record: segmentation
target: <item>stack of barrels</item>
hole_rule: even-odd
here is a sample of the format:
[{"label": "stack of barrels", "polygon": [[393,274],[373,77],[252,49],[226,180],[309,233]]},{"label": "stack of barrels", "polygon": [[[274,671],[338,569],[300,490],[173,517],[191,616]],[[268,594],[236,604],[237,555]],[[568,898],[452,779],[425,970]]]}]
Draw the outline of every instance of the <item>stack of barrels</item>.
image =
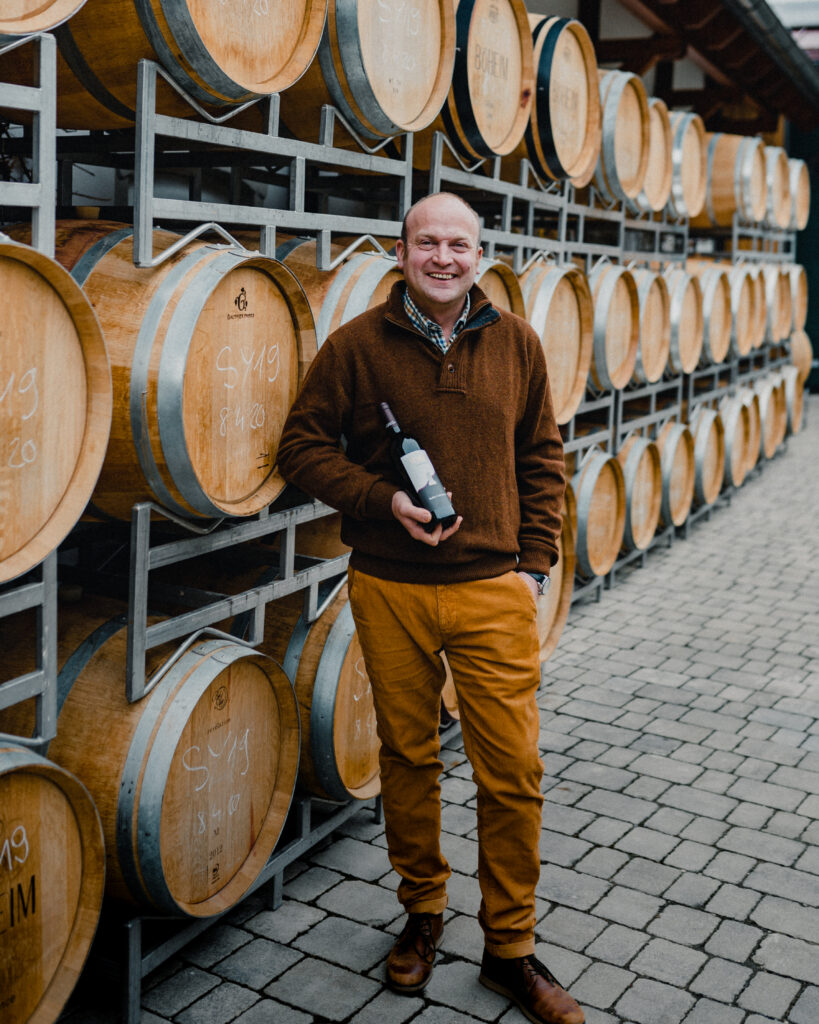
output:
[{"label": "stack of barrels", "polygon": [[[176,89],[159,80],[156,109],[171,116],[196,117],[180,89],[215,117],[277,93],[283,130],[308,142],[326,141],[325,103],[341,112],[331,140],[338,149],[391,141],[392,154],[411,144],[413,166],[427,171],[434,159],[472,169],[480,186],[485,159],[499,160],[503,177],[526,184],[571,183],[582,203],[622,207],[634,220],[687,222],[697,231],[724,232],[735,219],[780,233],[804,229],[811,205],[806,165],[756,138],[708,132],[696,113],[670,110],[631,73],[598,67],[591,38],[578,20],[529,13],[521,0],[429,0],[416,8],[386,0],[366,10],[354,0],[266,0],[241,6],[121,0],[21,0],[0,22],[0,80],[28,83],[35,69],[31,34],[53,30],[58,40],[57,122],[66,129],[116,129],[134,124],[139,60],[156,60]],[[378,747],[372,698],[344,587],[340,581],[314,622],[304,617],[299,594],[271,603],[260,649],[242,644],[243,622],[223,624],[237,639],[197,640],[174,658],[167,647],[149,652],[157,686],[133,706],[124,699],[127,634],[123,607],[108,599],[59,607],[59,728],[45,759],[12,742],[0,751],[0,888],[8,927],[0,940],[0,1018],[12,1022],[56,1020],[87,956],[103,898],[152,913],[205,918],[226,910],[246,893],[282,836],[292,799],[299,790],[334,802],[365,799],[379,793]],[[151,501],[189,522],[256,515],[283,494],[275,457],[283,422],[313,357],[331,330],[383,300],[400,275],[394,260],[380,252],[353,252],[329,273],[317,270],[314,240],[282,237],[274,259],[240,246],[192,242],[152,269],[135,267],[132,225],[96,220],[58,222],[54,259],[32,249],[26,224],[0,235],[0,283],[12,302],[0,339],[0,585],[17,582],[61,544],[81,518],[127,520],[135,502]],[[710,505],[799,428],[812,351],[805,328],[807,284],[804,267],[747,260],[739,252],[637,267],[614,261],[552,260],[546,246],[519,276],[507,258],[481,260],[477,282],[495,304],[528,319],[544,345],[557,423],[582,437],[584,400],[668,382],[768,350],[789,353],[791,364],[713,402],[692,404],[655,427],[567,457],[567,487],[558,563],[538,617],[542,661],[554,651],[567,618],[575,579],[605,576],[623,552],[646,550],[660,528],[681,526],[695,505]],[[31,672],[32,621],[24,614],[0,620],[10,679]],[[345,553],[336,515],[297,528],[298,553],[323,559]],[[0,711],[0,731],[24,738],[34,730],[34,709],[24,704]],[[260,585],[224,568],[206,586],[231,592]],[[231,124],[266,131],[266,103],[240,110]],[[157,229],[155,251],[175,245],[178,236]],[[457,716],[457,697],[449,687],[445,710]]]}]

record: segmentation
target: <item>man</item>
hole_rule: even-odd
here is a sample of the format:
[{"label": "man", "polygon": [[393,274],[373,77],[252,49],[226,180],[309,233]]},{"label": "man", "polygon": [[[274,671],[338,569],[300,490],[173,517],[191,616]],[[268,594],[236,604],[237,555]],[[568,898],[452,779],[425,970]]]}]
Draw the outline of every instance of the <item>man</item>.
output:
[{"label": "man", "polygon": [[[417,993],[428,983],[442,936],[449,867],[440,850],[439,721],[444,670],[438,653],[445,650],[457,690],[464,744],[477,784],[480,910],[485,946],[479,981],[512,999],[535,1024],[581,1024],[585,1015],[534,955],[535,889],[539,876],[542,765],[537,750],[539,719],[535,698],[540,679],[536,602],[556,558],[564,483],[561,439],[553,415],[543,354],[537,335],[523,319],[496,309],[474,283],[481,253],[478,216],[459,196],[440,193],[423,198],[408,211],[396,252],[405,281],[394,286],[388,300],[339,328],[320,349],[285,425],[277,462],[285,478],[343,513],[342,538],[352,549],[348,579],[350,601],[372,688],[381,748],[382,796],[390,861],[401,878],[397,896],[408,913],[407,924],[387,959],[387,983],[398,993]],[[389,435],[379,408],[387,401],[403,431],[426,449],[459,515],[452,526],[425,531],[431,514],[413,503],[389,457]]]}]

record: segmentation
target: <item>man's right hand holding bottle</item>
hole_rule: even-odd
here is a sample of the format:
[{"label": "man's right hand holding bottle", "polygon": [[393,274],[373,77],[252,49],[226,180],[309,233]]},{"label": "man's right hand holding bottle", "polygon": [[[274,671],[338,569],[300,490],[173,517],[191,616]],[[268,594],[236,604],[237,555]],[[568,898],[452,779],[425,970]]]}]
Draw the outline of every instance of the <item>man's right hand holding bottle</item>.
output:
[{"label": "man's right hand holding bottle", "polygon": [[[439,522],[432,532],[427,532],[423,526],[431,520],[431,514],[428,510],[416,505],[405,491],[397,491],[392,498],[392,512],[395,517],[413,538],[431,546],[436,546],[456,532],[462,523],[463,517],[459,515],[456,520],[451,526],[444,530]],[[447,493],[451,500],[451,492]]]}]

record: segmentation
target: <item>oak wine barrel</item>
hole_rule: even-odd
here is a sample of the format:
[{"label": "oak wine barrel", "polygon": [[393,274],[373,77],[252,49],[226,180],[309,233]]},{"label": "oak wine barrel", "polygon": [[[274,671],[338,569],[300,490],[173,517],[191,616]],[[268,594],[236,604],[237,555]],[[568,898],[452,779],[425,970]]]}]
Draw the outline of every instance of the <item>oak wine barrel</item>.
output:
[{"label": "oak wine barrel", "polygon": [[695,468],[694,491],[694,501],[698,506],[711,505],[717,500],[722,489],[725,469],[725,434],[722,420],[719,412],[701,404],[691,414],[688,426],[694,440],[694,462]]},{"label": "oak wine barrel", "polygon": [[670,297],[670,339],[668,364],[673,374],[690,373],[698,366],[702,353],[704,334],[703,300],[701,287],[698,278],[675,264],[669,264],[664,271]]},{"label": "oak wine barrel", "polygon": [[791,326],[787,334],[804,329],[807,319],[808,291],[809,291],[807,274],[804,266],[797,264],[790,264],[784,268],[789,279],[791,294],[791,305],[792,313]]},{"label": "oak wine barrel", "polygon": [[751,282],[752,294],[752,349],[760,349],[764,344],[766,336],[768,311],[764,276],[759,266],[754,264],[747,264],[747,270]]},{"label": "oak wine barrel", "polygon": [[663,485],[661,508],[661,524],[665,526],[681,526],[687,518],[693,503],[695,480],[694,441],[690,431],[686,425],[670,420],[659,431],[656,438],[656,444],[660,450]]},{"label": "oak wine barrel", "polygon": [[437,117],[450,88],[455,58],[455,17],[452,4],[443,0],[424,0],[411,6],[399,0],[329,0],[327,18],[316,57],[304,75],[281,94],[281,118],[295,137],[318,142],[322,104],[334,104],[358,135],[370,141],[424,129]]},{"label": "oak wine barrel", "polygon": [[548,369],[551,395],[557,422],[563,425],[571,420],[584,397],[592,356],[594,312],[590,288],[584,273],[572,264],[554,265],[537,261],[520,276],[521,289],[525,304],[526,317],[540,337]]},{"label": "oak wine barrel", "polygon": [[482,257],[478,265],[475,282],[484,292],[496,307],[525,318],[526,309],[520,283],[512,268],[505,261]]},{"label": "oak wine barrel", "polygon": [[796,434],[801,430],[803,418],[804,404],[804,384],[799,378],[799,371],[794,365],[784,365],[779,371],[783,382],[785,394],[787,434]]},{"label": "oak wine barrel", "polygon": [[585,27],[578,20],[530,13],[528,17],[532,36],[536,82],[534,99],[523,139],[513,155],[518,158],[526,156],[540,177],[547,180],[571,179],[575,183],[587,183],[598,157],[601,140],[601,118],[596,59],[592,42]]},{"label": "oak wine barrel", "polygon": [[764,220],[767,200],[767,186],[764,145],[760,138],[726,133],[706,133],[707,172],[705,201],[702,211],[690,221],[692,227],[731,226],[735,212],[746,223],[756,224]]},{"label": "oak wine barrel", "polygon": [[[106,846],[106,892],[109,897],[162,914],[208,917],[231,908],[257,879],[280,835],[295,788],[299,748],[298,708],[291,683],[280,666],[242,643],[202,637],[170,663],[175,644],[148,650],[148,677],[168,661],[168,670],[144,698],[130,705],[125,698],[126,618],[117,603],[101,600],[83,607],[60,605],[58,646],[58,729],[47,756],[83,781],[100,813]],[[25,667],[32,658],[17,616],[0,621],[6,660],[12,666]],[[29,736],[34,722],[33,701],[0,712],[0,728]]]},{"label": "oak wine barrel", "polygon": [[[144,58],[158,62],[181,89],[199,103],[221,115],[234,106],[281,91],[298,79],[310,64],[320,40],[327,7],[326,0],[260,0],[206,4],[190,0],[90,0],[56,31],[58,46],[57,124],[63,128],[104,129],[127,127],[135,120],[138,63]],[[194,117],[197,112],[164,82],[157,83],[157,110],[164,115]],[[30,81],[32,57],[27,46],[6,57],[15,80]]]},{"label": "oak wine barrel", "polygon": [[788,228],[791,220],[792,204],[790,189],[790,171],[787,155],[783,148],[774,146],[764,146],[766,169],[767,199],[765,220],[769,228],[782,230]]},{"label": "oak wine barrel", "polygon": [[[135,501],[151,500],[186,518],[252,515],[268,505],[286,486],[276,467],[276,453],[284,421],[315,350],[314,322],[304,292],[289,269],[276,260],[227,246],[193,242],[153,269],[134,267],[132,228],[110,226],[99,240],[95,222],[75,224],[58,224],[57,259],[66,261],[94,307],[107,336],[117,402],[106,460],[93,496],[94,505],[105,514],[128,519]],[[154,244],[164,250],[177,236],[157,229]]]},{"label": "oak wine barrel", "polygon": [[738,356],[748,355],[753,346],[755,338],[754,312],[755,308],[755,291],[752,277],[746,266],[741,265],[726,267],[731,293],[732,324],[731,329],[731,353]]},{"label": "oak wine barrel", "polygon": [[796,330],[790,335],[789,344],[792,362],[798,368],[800,381],[804,385],[811,371],[813,360],[813,349],[809,338],[804,330]]},{"label": "oak wine barrel", "polygon": [[761,420],[759,397],[751,387],[744,386],[739,389],[738,394],[748,413],[748,431],[749,429],[747,453],[746,477],[756,465],[760,456]]},{"label": "oak wine barrel", "polygon": [[725,446],[724,481],[726,487],[739,487],[744,482],[748,469],[748,448],[751,438],[750,420],[748,408],[738,395],[725,396],[719,401],[719,412],[724,426]]},{"label": "oak wine barrel", "polygon": [[52,30],[64,21],[73,16],[87,0],[17,0],[12,4],[7,4],[5,10],[0,12],[0,47],[16,38]]},{"label": "oak wine barrel", "polygon": [[[258,649],[280,664],[293,683],[301,726],[298,788],[323,798],[338,802],[367,799],[380,793],[379,741],[377,735],[373,697],[347,595],[347,581],[343,578],[324,585],[322,611],[313,622],[308,621],[303,613],[304,591],[298,591],[272,602],[266,607],[264,637]],[[245,580],[238,588],[270,582],[277,577],[278,568],[270,568],[253,584]],[[245,620],[240,616],[232,628],[234,632],[243,632]]]},{"label": "oak wine barrel", "polygon": [[639,308],[639,342],[633,375],[634,380],[641,383],[653,383],[660,380],[668,364],[671,340],[671,300],[666,280],[660,273],[644,268],[638,268],[632,271],[637,288]]},{"label": "oak wine barrel", "polygon": [[668,204],[669,213],[678,218],[696,217],[702,210],[705,201],[707,181],[707,150],[703,120],[698,114],[672,111],[670,117],[672,136],[672,181]]},{"label": "oak wine barrel", "polygon": [[96,484],[103,462],[112,421],[113,393],[108,353],[100,324],[86,295],[59,263],[31,248],[0,235],[0,288],[7,297],[0,336],[0,584],[27,572],[58,546],[80,518]]},{"label": "oak wine barrel", "polygon": [[791,215],[789,225],[790,229],[802,230],[806,227],[809,219],[811,194],[810,183],[810,175],[807,163],[803,159],[789,158],[789,187],[791,198]]},{"label": "oak wine barrel", "polygon": [[[315,322],[317,347],[321,346],[333,331],[359,314],[386,300],[394,283],[404,278],[394,259],[375,252],[354,252],[332,271],[323,271],[316,268],[316,241],[294,238],[277,245],[276,256],[292,271],[306,295]],[[331,245],[331,253],[335,257],[344,251],[342,245]]]},{"label": "oak wine barrel", "polygon": [[595,188],[607,202],[618,202],[636,198],[643,186],[648,164],[649,146],[649,127],[648,98],[642,80],[631,72],[600,69],[599,78],[602,124],[602,138],[600,152],[593,179]]},{"label": "oak wine barrel", "polygon": [[0,990],[0,1017],[5,1024],[54,1024],[79,977],[97,927],[103,896],[105,865],[104,843],[99,815],[89,793],[74,775],[43,757],[15,744],[0,742]]},{"label": "oak wine barrel", "polygon": [[597,389],[624,388],[632,377],[638,352],[640,316],[636,282],[631,272],[624,267],[600,261],[589,274],[589,284],[593,295],[594,315],[592,359],[589,379]]},{"label": "oak wine barrel", "polygon": [[450,88],[438,115],[427,128],[416,133],[413,140],[414,164],[428,168],[434,131],[440,131],[445,135],[460,158],[468,164],[486,158],[511,155],[521,142],[528,122],[535,89],[535,75],[532,36],[524,0],[455,0],[456,52]]},{"label": "oak wine barrel", "polygon": [[766,323],[766,335],[769,342],[777,343],[790,336],[793,317],[791,283],[788,273],[779,264],[764,264],[759,267],[764,282],[767,314]]},{"label": "oak wine barrel", "polygon": [[786,433],[787,427],[787,401],[782,380],[770,374],[753,382],[753,388],[759,400],[761,430],[760,435],[760,457],[767,459],[773,458]]},{"label": "oak wine barrel", "polygon": [[540,646],[540,663],[546,662],[556,648],[569,614],[574,583],[576,558],[573,523],[576,519],[576,504],[571,484],[567,482],[564,497],[561,532],[558,538],[558,558],[550,571],[550,584],[546,592],[537,602],[537,624]]},{"label": "oak wine barrel", "polygon": [[656,97],[648,97],[649,134],[647,166],[642,188],[637,196],[628,202],[629,208],[639,213],[659,212],[666,206],[671,192],[673,168],[672,163],[672,132],[668,108],[663,100]]},{"label": "oak wine barrel", "polygon": [[624,547],[629,550],[644,550],[648,548],[656,532],[659,521],[662,496],[662,482],[660,453],[655,443],[637,433],[627,436],[616,456],[622,468],[625,486],[626,510],[624,530]]},{"label": "oak wine barrel", "polygon": [[707,364],[718,364],[724,362],[729,352],[731,341],[732,317],[730,281],[725,270],[715,264],[699,264],[692,262],[691,269],[697,274],[702,292],[704,327],[701,361]]},{"label": "oak wine barrel", "polygon": [[585,577],[606,575],[612,568],[622,546],[625,527],[626,511],[625,482],[622,469],[617,459],[606,452],[593,448],[587,453],[571,481],[577,509],[577,527],[575,539],[576,565],[581,575]]}]

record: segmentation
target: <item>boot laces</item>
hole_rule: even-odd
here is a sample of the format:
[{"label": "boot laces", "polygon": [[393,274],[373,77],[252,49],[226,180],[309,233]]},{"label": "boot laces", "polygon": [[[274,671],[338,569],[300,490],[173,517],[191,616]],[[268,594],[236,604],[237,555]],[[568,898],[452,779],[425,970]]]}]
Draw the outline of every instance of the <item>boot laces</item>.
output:
[{"label": "boot laces", "polygon": [[423,943],[423,948],[419,953],[421,957],[431,963],[434,960],[436,952],[435,944],[432,935],[431,917],[427,914],[418,914],[417,927],[418,934]]},{"label": "boot laces", "polygon": [[532,987],[538,976],[545,978],[549,983],[556,987],[562,987],[559,982],[547,967],[534,956],[526,956],[522,958],[522,970],[527,989]]}]

